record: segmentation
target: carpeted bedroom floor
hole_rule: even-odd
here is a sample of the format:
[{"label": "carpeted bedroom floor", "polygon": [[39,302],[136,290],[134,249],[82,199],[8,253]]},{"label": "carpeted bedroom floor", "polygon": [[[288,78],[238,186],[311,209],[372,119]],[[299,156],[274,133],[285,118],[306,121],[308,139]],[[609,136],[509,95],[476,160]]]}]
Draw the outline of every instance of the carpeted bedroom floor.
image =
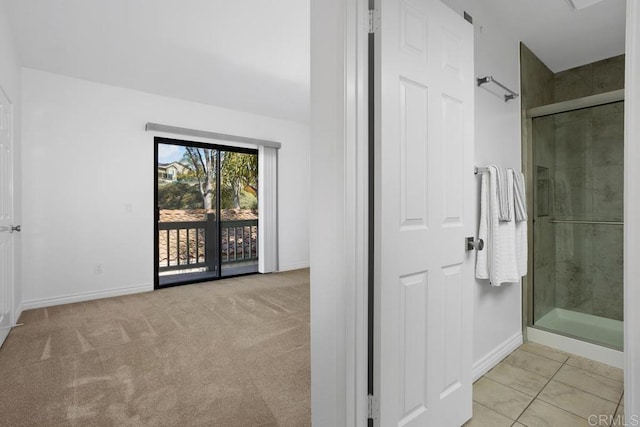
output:
[{"label": "carpeted bedroom floor", "polygon": [[309,278],[308,269],[274,274],[247,276],[126,296],[25,311],[19,320],[25,325],[13,329],[0,351],[0,425],[10,426],[310,426]]}]

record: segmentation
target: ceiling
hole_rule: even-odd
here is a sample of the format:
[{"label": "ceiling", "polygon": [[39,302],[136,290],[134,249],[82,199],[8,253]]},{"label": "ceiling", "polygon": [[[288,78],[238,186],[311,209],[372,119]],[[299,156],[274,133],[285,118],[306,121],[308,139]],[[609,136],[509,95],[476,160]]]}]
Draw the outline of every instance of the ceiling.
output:
[{"label": "ceiling", "polygon": [[[573,8],[568,0],[481,0],[484,9],[508,28],[511,33],[525,43],[554,73],[621,54],[625,52],[625,20],[626,0],[572,0]],[[462,0],[462,3],[478,3],[474,0]],[[461,3],[461,0],[451,0],[455,3]]]},{"label": "ceiling", "polygon": [[[1,0],[5,4],[23,66],[84,79],[273,117],[304,122],[309,120],[310,54],[310,0]],[[624,30],[625,0],[573,0],[574,9],[567,0],[469,0],[442,0],[449,5],[479,7],[505,25],[513,36],[524,42],[552,71],[556,72],[624,53]]]},{"label": "ceiling", "polygon": [[309,1],[293,0],[56,0],[4,0],[21,61],[24,66],[122,87],[285,119],[305,122],[309,121],[310,54],[309,39]]}]

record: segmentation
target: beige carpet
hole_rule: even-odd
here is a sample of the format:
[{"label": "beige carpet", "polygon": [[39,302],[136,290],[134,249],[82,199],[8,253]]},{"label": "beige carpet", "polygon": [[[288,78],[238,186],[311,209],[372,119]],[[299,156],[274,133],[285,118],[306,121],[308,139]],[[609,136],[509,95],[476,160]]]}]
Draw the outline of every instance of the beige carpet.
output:
[{"label": "beige carpet", "polygon": [[275,274],[248,276],[133,295],[26,311],[19,320],[25,325],[13,329],[0,351],[0,424],[6,426],[310,426],[309,280],[308,269]]}]

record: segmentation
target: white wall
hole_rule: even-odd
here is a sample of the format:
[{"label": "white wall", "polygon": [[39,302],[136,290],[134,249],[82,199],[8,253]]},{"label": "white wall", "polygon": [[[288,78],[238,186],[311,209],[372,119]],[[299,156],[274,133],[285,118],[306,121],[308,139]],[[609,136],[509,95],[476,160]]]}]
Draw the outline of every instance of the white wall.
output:
[{"label": "white wall", "polygon": [[[23,300],[26,308],[128,292],[151,290],[153,281],[153,187],[155,176],[152,134],[144,131],[145,122],[151,122],[282,142],[279,156],[279,217],[280,268],[284,270],[309,266],[309,124],[286,121],[99,84],[30,69],[23,69],[23,157]],[[103,266],[101,275],[94,272],[97,264]]]},{"label": "white wall", "polygon": [[344,217],[345,153],[344,95],[344,64],[342,47],[345,35],[341,16],[344,12],[343,0],[332,0],[320,2],[311,2],[311,185],[312,190],[311,205],[311,378],[312,424],[320,426],[344,426],[345,413],[343,403],[345,399],[344,389],[339,380],[345,377],[343,348],[339,345],[344,339],[344,318],[346,309],[344,303],[344,260],[345,252],[342,238],[345,230]]},{"label": "white wall", "polygon": [[[16,52],[6,12],[4,0],[0,4],[0,86],[8,95],[14,106],[14,224],[20,224],[22,219],[21,200],[21,124],[21,81],[19,61]],[[15,316],[19,316],[21,310],[22,292],[21,286],[22,280],[22,273],[20,267],[20,262],[22,239],[20,233],[14,233],[14,291],[13,306]]]},{"label": "white wall", "polygon": [[[500,287],[490,287],[486,281],[475,281],[474,286],[474,377],[488,368],[495,362],[499,361],[499,357],[521,342],[522,324],[522,288],[520,284],[504,284]],[[475,112],[475,162],[479,167],[495,163],[521,171],[521,151],[520,108],[519,100],[506,102],[481,87],[476,89]],[[469,0],[447,0],[443,2],[459,13],[466,11],[473,17],[475,32],[475,77],[491,75],[508,87],[518,92],[520,87],[519,64],[519,39],[513,35],[506,33],[504,29],[480,3]],[[478,199],[480,177],[478,177],[478,190],[475,194]]]}]

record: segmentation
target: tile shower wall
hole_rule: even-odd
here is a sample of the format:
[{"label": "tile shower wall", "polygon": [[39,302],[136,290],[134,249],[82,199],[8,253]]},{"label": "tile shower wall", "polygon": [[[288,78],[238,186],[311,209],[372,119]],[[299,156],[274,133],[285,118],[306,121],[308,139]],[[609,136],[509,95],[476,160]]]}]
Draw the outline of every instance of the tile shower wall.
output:
[{"label": "tile shower wall", "polygon": [[538,106],[550,104],[554,102],[554,83],[555,75],[535,55],[527,46],[521,43],[520,47],[521,75],[521,99],[522,107],[524,110]]},{"label": "tile shower wall", "polygon": [[553,84],[553,102],[559,102],[583,97],[620,89],[624,89],[625,59],[624,55],[617,56],[579,67],[560,72],[555,74]]},{"label": "tile shower wall", "polygon": [[[527,183],[534,193],[534,197],[528,200],[529,205],[533,206],[532,215],[534,221],[533,226],[529,228],[529,252],[532,256],[533,262],[529,267],[529,271],[533,271],[534,287],[533,295],[534,321],[543,316],[556,306],[555,299],[555,250],[554,225],[549,222],[552,205],[551,193],[552,189],[551,180],[555,172],[554,127],[553,117],[538,119],[534,128],[528,128],[526,120],[523,124],[523,132],[531,132],[534,143],[533,152],[527,153],[536,160],[533,182]],[[520,56],[521,62],[521,103],[524,118],[526,109],[553,103],[554,74],[522,43]]]}]

